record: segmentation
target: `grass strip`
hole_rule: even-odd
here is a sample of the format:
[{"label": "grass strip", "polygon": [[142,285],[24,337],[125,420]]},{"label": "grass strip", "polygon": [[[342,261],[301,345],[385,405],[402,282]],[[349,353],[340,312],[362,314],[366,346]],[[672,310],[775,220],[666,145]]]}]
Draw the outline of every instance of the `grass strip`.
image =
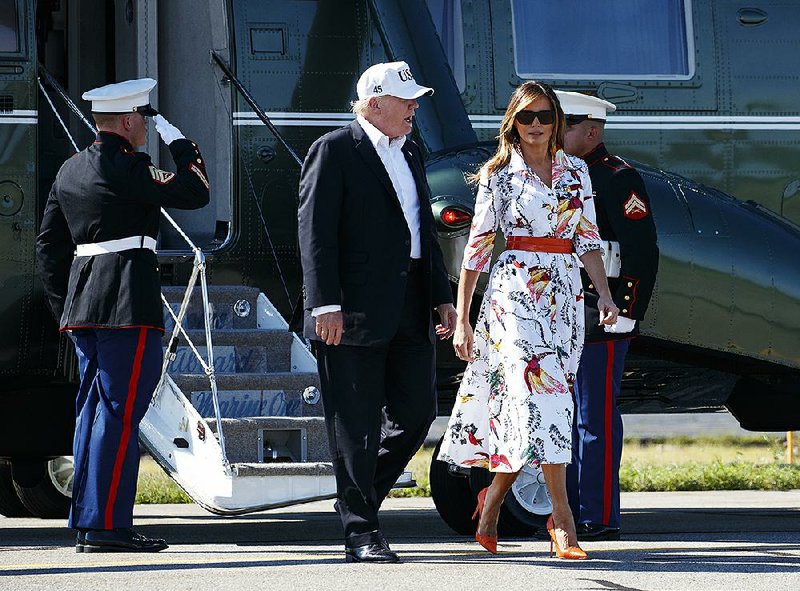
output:
[{"label": "grass strip", "polygon": [[638,492],[657,491],[661,492],[678,491],[749,490],[785,490],[800,489],[800,466],[785,464],[757,464],[749,462],[719,462],[708,463],[691,462],[678,464],[659,465],[638,463],[623,464],[620,470],[620,489],[625,492]]},{"label": "grass strip", "polygon": [[157,465],[151,459],[147,464],[143,461],[143,468],[140,472],[137,485],[136,504],[170,504],[193,503],[192,499]]}]

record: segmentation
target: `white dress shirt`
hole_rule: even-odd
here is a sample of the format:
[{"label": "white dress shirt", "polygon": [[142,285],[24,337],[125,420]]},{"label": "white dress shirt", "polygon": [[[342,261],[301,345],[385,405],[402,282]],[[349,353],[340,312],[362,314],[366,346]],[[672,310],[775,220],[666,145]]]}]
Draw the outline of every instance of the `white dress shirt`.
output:
[{"label": "white dress shirt", "polygon": [[[415,259],[421,258],[421,247],[419,217],[419,200],[415,180],[404,154],[402,148],[406,140],[405,136],[391,139],[361,116],[357,116],[357,120],[372,143],[388,174],[400,202],[411,236],[411,245],[410,258]],[[341,306],[337,304],[317,307],[312,310],[312,316],[316,317],[322,314],[341,310]]]}]

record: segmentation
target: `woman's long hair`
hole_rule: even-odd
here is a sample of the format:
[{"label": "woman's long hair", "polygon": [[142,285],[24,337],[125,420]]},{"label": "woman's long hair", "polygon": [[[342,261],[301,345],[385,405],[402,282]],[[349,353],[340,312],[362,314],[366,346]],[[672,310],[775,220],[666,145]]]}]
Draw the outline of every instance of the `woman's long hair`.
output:
[{"label": "woman's long hair", "polygon": [[533,81],[528,81],[517,87],[511,97],[500,127],[499,142],[497,150],[493,157],[489,159],[478,173],[470,176],[470,180],[476,181],[480,178],[482,173],[489,176],[509,163],[513,151],[520,141],[514,122],[517,113],[534,101],[543,96],[547,98],[556,114],[552,132],[549,142],[549,151],[552,157],[563,145],[566,126],[564,114],[556,94],[550,86],[544,83]]}]

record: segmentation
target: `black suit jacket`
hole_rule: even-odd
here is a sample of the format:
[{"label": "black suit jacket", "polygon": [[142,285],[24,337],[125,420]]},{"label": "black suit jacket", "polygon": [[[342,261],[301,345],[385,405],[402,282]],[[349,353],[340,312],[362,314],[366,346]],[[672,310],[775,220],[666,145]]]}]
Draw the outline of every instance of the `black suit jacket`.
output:
[{"label": "black suit jacket", "polygon": [[82,328],[116,328],[136,326],[164,328],[157,257],[150,249],[135,249],[92,256],[74,257],[75,245],[101,242],[133,236],[157,237],[161,206],[193,210],[209,203],[209,187],[203,160],[196,145],[187,139],[175,140],[168,146],[178,171],[174,174],[156,169],[146,153],[136,152],[127,140],[111,132],[100,132],[94,143],[65,162],[59,171],[46,204],[37,245],[38,266],[50,307],[62,330]]},{"label": "black suit jacket", "polygon": [[[317,341],[311,310],[316,307],[341,304],[344,320],[342,344],[367,346],[387,344],[397,331],[402,311],[410,257],[411,237],[400,202],[385,168],[369,138],[359,123],[355,121],[349,125],[324,135],[312,145],[304,162],[300,178],[299,238],[304,284],[303,292],[304,336]],[[419,204],[423,297],[429,308],[454,301],[438,241],[430,205],[430,196],[419,148],[408,139],[402,148],[416,182]],[[429,339],[435,340],[432,322],[429,328]]]}]

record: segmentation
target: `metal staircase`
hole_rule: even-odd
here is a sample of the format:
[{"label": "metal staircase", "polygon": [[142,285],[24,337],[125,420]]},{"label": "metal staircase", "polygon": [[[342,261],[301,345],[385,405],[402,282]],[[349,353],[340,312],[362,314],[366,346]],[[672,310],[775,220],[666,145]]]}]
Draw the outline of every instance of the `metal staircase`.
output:
[{"label": "metal staircase", "polygon": [[196,502],[213,513],[238,514],[335,496],[335,484],[322,411],[315,360],[301,340],[288,330],[286,322],[259,289],[240,286],[207,286],[205,278],[205,257],[165,211],[161,211],[194,251],[194,267],[188,287],[167,287],[162,290],[165,319],[165,359],[161,379],[140,428],[140,440],[153,457]]},{"label": "metal staircase", "polygon": [[[335,486],[318,386],[315,361],[301,341],[288,330],[285,322],[259,290],[240,286],[208,286],[205,306],[201,288],[194,288],[182,317],[183,335],[166,365],[167,373],[141,426],[142,440],[148,450],[185,491],[200,505],[217,514],[236,514],[335,496]],[[166,303],[178,318],[186,289],[169,287],[162,290]],[[165,307],[165,348],[175,330],[175,319]],[[212,343],[213,374],[208,372],[201,361],[208,358],[207,336],[210,332]],[[210,387],[212,374],[217,388]]]}]

